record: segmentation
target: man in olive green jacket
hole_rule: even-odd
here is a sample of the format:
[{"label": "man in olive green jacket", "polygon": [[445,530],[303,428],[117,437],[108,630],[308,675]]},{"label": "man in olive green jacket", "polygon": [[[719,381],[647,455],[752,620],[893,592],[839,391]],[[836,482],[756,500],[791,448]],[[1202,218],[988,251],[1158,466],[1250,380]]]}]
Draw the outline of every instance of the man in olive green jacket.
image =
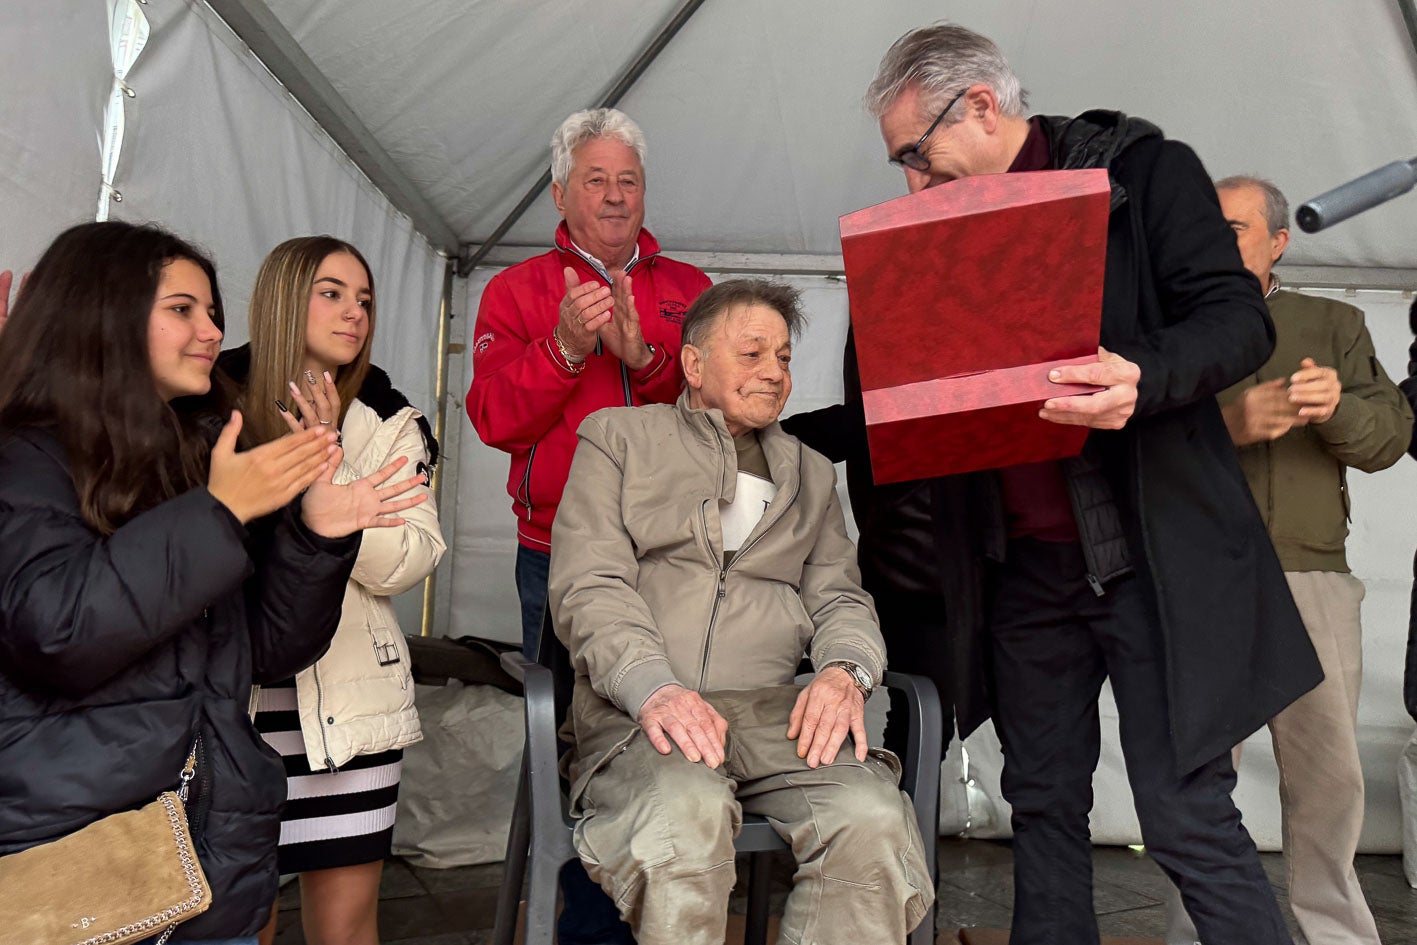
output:
[{"label": "man in olive green jacket", "polygon": [[[590,874],[612,895],[641,945],[716,945],[724,941],[728,898],[734,884],[733,840],[744,812],[766,816],[791,844],[799,864],[780,930],[784,941],[824,943],[902,942],[934,899],[918,829],[893,754],[866,747],[863,702],[884,671],[885,651],[870,598],[861,588],[829,461],[781,430],[776,420],[790,392],[790,346],[801,320],[794,289],[746,279],[707,289],[684,316],[681,361],[688,387],[676,404],[601,410],[585,420],[553,531],[549,604],[576,673],[571,712],[575,744],[572,795],[577,849]],[[793,684],[802,656],[809,654],[817,674],[804,688]]]},{"label": "man in olive green jacket", "polygon": [[[1236,235],[1246,266],[1260,279],[1278,336],[1273,354],[1256,374],[1219,395],[1222,410],[1257,505],[1265,521],[1325,675],[1324,681],[1269,722],[1278,767],[1291,907],[1304,937],[1311,942],[1378,945],[1378,932],[1352,867],[1363,819],[1364,783],[1357,747],[1356,726],[1361,676],[1360,606],[1365,588],[1350,572],[1345,555],[1349,501],[1346,480],[1348,466],[1371,472],[1392,466],[1406,450],[1412,435],[1413,411],[1379,363],[1361,311],[1344,303],[1283,290],[1271,269],[1288,246],[1288,206],[1282,193],[1266,180],[1232,176],[1216,183],[1221,206]],[[1172,935],[1171,942],[1194,941],[1193,935]]]}]

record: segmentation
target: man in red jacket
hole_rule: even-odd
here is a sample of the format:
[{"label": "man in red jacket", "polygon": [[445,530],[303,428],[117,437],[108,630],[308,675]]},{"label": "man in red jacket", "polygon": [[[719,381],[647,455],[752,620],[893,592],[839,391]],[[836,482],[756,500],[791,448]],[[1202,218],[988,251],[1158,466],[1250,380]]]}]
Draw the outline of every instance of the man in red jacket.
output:
[{"label": "man in red jacket", "polygon": [[474,333],[474,376],[466,401],[469,417],[484,443],[512,454],[508,488],[518,520],[517,586],[522,603],[523,652],[534,659],[545,601],[552,522],[568,475],[579,424],[589,413],[605,407],[674,402],[683,387],[678,360],[680,326],[686,309],[711,282],[699,269],[660,255],[657,240],[643,228],[645,135],[627,115],[613,108],[577,112],[566,119],[552,138],[553,198],[564,222],[556,229],[555,249],[505,270],[490,281],[483,293]]},{"label": "man in red jacket", "polygon": [[[515,573],[521,607],[523,652],[534,660],[545,607],[552,523],[569,473],[578,427],[588,414],[605,407],[675,402],[684,384],[679,364],[680,326],[687,308],[711,282],[699,269],[660,255],[657,240],[643,228],[646,148],[643,132],[626,114],[614,109],[593,109],[569,115],[552,137],[552,196],[564,220],[555,234],[555,249],[498,273],[484,289],[474,332],[474,376],[465,402],[471,421],[484,443],[512,454],[508,486],[518,520],[519,543]],[[634,941],[615,907],[574,861],[562,874],[565,905],[559,921],[558,938],[563,945],[620,945]]]}]

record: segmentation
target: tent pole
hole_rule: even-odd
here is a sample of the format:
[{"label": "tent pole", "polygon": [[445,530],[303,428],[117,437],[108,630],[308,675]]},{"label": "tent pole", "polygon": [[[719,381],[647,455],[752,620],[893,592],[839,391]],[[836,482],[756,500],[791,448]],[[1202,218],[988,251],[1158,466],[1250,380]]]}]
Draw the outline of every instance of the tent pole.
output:
[{"label": "tent pole", "polygon": [[[630,64],[596,107],[603,108],[615,107],[627,92],[702,4],[705,0],[685,0],[673,16]],[[547,167],[514,208],[475,252],[465,245],[459,257],[457,275],[464,278],[500,243],[507,233],[546,189],[551,181],[551,169]]]},{"label": "tent pole", "polygon": [[1414,53],[1417,54],[1417,3],[1412,0],[1396,0],[1405,22]]},{"label": "tent pole", "polygon": [[[449,327],[452,315],[452,297],[456,262],[450,258],[445,265],[437,342],[438,356],[435,375],[435,408],[434,435],[442,448],[446,427],[446,405],[448,381]],[[424,637],[432,636],[433,630],[435,602],[436,569],[425,578],[424,586],[420,635]],[[439,462],[433,470],[431,486],[435,503],[442,509],[441,494],[443,462]]]}]

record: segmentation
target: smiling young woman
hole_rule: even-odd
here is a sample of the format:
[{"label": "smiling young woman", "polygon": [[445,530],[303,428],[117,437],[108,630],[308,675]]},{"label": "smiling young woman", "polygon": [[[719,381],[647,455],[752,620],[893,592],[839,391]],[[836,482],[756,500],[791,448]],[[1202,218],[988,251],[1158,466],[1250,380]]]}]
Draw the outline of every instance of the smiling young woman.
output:
[{"label": "smiling young woman", "polygon": [[[420,583],[436,566],[445,549],[427,479],[438,448],[425,419],[369,360],[376,315],[376,293],[369,267],[357,248],[331,236],[287,240],[270,253],[258,274],[249,312],[252,343],[223,357],[222,365],[246,387],[243,401],[263,439],[304,429],[339,429],[345,454],[334,481],[351,482],[392,461],[407,463],[400,477],[419,480],[413,491],[429,499],[395,529],[366,534],[339,613],[339,627],[328,651],[315,665],[294,677],[261,689],[256,726],[284,758],[290,797],[283,813],[279,862],[281,874],[301,873],[302,917],[308,942],[377,943],[377,893],[383,860],[390,851],[403,748],[421,738],[407,649],[389,598]],[[268,943],[275,934],[274,913],[261,938]]]},{"label": "smiling young woman", "polygon": [[[113,813],[136,809],[176,785],[183,760],[197,742],[197,773],[187,805],[197,856],[214,893],[210,910],[182,925],[180,938],[253,942],[275,891],[274,839],[282,797],[281,768],[261,747],[247,720],[251,684],[287,677],[316,658],[335,630],[337,609],[360,542],[348,536],[420,500],[398,498],[404,487],[377,489],[394,471],[382,471],[355,488],[331,483],[340,455],[332,434],[304,430],[242,452],[235,448],[242,424],[211,377],[225,325],[214,267],[195,247],[155,227],[111,222],[75,226],[53,241],[20,294],[0,344],[0,717],[5,720],[0,752],[7,802],[0,806],[0,857],[57,840]],[[57,886],[44,911],[72,907],[74,891]]]}]

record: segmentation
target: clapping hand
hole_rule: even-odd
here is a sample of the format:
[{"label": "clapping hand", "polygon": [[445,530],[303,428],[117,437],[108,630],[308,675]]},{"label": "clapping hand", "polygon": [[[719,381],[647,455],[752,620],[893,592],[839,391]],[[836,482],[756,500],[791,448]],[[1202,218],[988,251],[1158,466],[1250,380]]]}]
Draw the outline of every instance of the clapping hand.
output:
[{"label": "clapping hand", "polygon": [[611,272],[612,284],[612,317],[599,331],[600,336],[609,350],[631,370],[639,370],[648,365],[654,356],[644,340],[637,310],[635,306],[631,276],[620,269]]},{"label": "clapping hand", "polygon": [[293,432],[318,427],[337,429],[341,406],[336,384],[327,371],[317,378],[310,370],[304,373],[305,388],[308,393],[303,393],[300,386],[293,380],[288,385],[295,404],[299,408],[300,416],[298,420],[281,402],[277,401],[282,417]]},{"label": "clapping hand", "polygon": [[1308,423],[1322,424],[1331,418],[1341,399],[1342,393],[1342,384],[1335,369],[1318,365],[1314,358],[1302,358],[1300,369],[1289,378],[1288,401],[1298,408],[1298,416]]},{"label": "clapping hand", "polygon": [[318,429],[298,432],[242,452],[235,451],[243,420],[239,411],[233,411],[211,452],[208,491],[244,524],[285,506],[323,474],[332,474],[335,462],[335,434]]},{"label": "clapping hand", "polygon": [[[11,270],[0,271],[0,330],[3,330],[8,319],[10,308],[10,298],[14,275]],[[24,273],[20,281],[20,289],[22,292],[30,273]]]},{"label": "clapping hand", "polygon": [[594,350],[599,330],[611,320],[611,312],[614,302],[611,288],[600,284],[597,280],[580,281],[574,268],[567,266],[562,271],[567,292],[560,303],[559,320],[554,332],[561,346],[574,358],[583,360]]},{"label": "clapping hand", "polygon": [[323,474],[311,484],[302,501],[302,517],[307,527],[319,535],[329,538],[339,538],[367,528],[394,527],[405,524],[405,520],[396,514],[426,501],[427,493],[401,498],[403,494],[427,481],[426,476],[420,474],[391,485],[384,484],[409,462],[407,457],[399,457],[375,473],[344,485],[333,484],[334,471],[342,458],[342,451],[336,450]]}]

